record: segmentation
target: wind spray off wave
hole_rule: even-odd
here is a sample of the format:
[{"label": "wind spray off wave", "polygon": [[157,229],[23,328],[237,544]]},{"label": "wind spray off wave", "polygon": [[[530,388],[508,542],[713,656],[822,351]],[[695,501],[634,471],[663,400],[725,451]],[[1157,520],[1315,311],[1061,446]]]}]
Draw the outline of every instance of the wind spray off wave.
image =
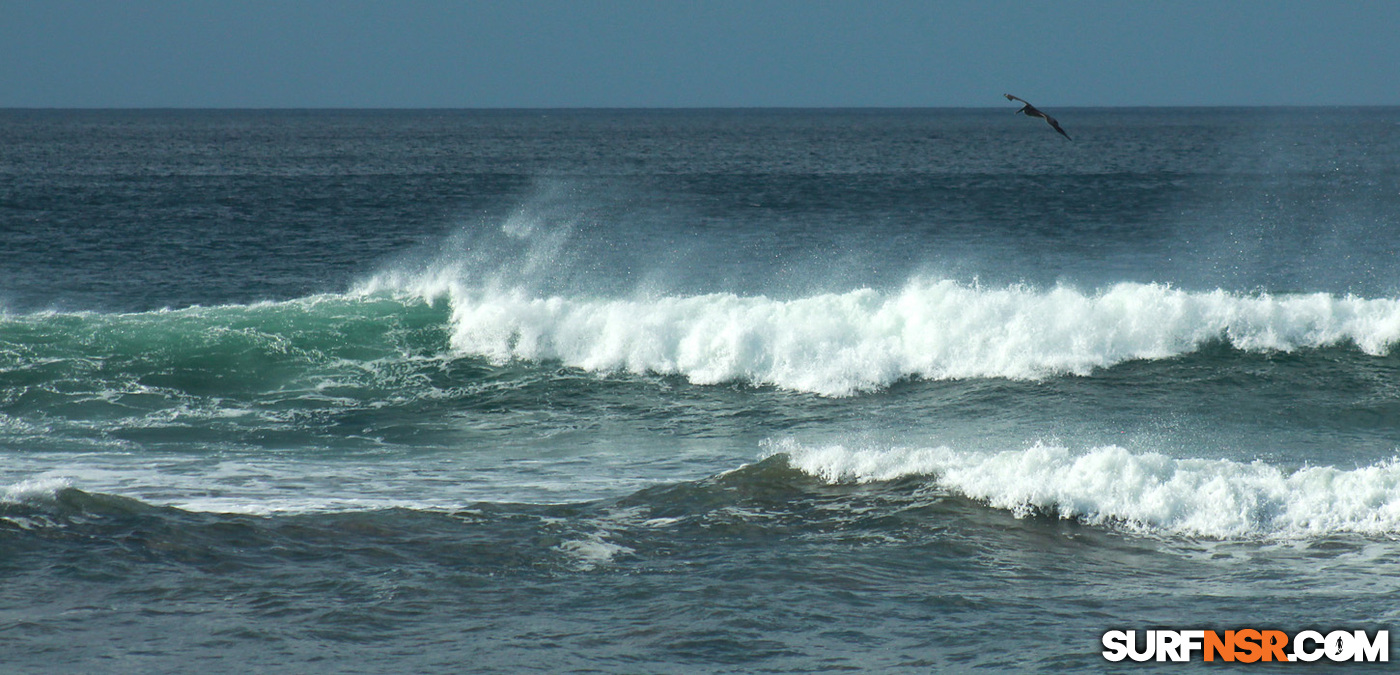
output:
[{"label": "wind spray off wave", "polygon": [[458,353],[500,361],[555,361],[591,372],[653,373],[682,376],[699,385],[736,381],[832,396],[845,396],[881,389],[903,379],[1005,378],[1031,380],[1064,375],[1083,375],[1130,360],[1175,358],[1216,340],[1250,352],[1281,351],[1351,345],[1370,355],[1384,355],[1400,337],[1400,301],[1325,294],[1249,295],[1222,291],[1190,292],[1159,284],[1122,283],[1094,293],[1061,286],[1045,290],[1022,286],[991,289],[944,280],[914,279],[898,291],[864,289],[786,299],[724,293],[612,299],[581,296],[535,296],[513,289],[474,290],[457,283],[401,286],[398,290],[436,297],[446,294],[451,302],[451,345]]}]

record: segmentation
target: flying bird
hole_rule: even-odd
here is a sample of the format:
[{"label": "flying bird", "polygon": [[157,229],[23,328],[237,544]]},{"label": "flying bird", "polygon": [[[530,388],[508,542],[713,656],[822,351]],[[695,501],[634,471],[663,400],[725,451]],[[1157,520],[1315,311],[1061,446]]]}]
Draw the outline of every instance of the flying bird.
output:
[{"label": "flying bird", "polygon": [[1025,100],[1010,94],[1003,94],[1008,100],[1021,102],[1026,104],[1016,112],[1024,114],[1030,117],[1036,117],[1044,119],[1053,129],[1062,135],[1067,139],[1072,140],[1055,119],[1049,115],[1041,111]]}]

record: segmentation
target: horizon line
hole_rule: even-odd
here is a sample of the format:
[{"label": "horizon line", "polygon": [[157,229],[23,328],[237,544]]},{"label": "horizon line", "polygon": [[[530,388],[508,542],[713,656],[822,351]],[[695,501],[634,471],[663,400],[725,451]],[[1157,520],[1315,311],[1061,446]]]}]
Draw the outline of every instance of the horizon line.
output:
[{"label": "horizon line", "polygon": [[[224,111],[232,112],[319,111],[411,112],[416,111],[619,111],[891,111],[942,110],[1004,110],[1006,105],[889,106],[608,106],[369,106],[1,106],[0,111]],[[1123,105],[1049,105],[1044,107],[1061,110],[1215,109],[1279,109],[1400,108],[1400,103],[1390,104],[1180,104],[1158,105],[1145,104]]]}]

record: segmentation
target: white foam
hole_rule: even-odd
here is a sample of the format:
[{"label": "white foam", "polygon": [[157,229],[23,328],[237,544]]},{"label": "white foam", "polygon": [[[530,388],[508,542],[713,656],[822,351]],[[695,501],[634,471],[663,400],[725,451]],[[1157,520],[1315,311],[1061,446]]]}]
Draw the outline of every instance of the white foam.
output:
[{"label": "white foam", "polygon": [[38,501],[52,501],[60,491],[71,487],[71,481],[66,478],[52,478],[46,477],[25,480],[0,488],[0,503],[22,503]]},{"label": "white foam", "polygon": [[556,548],[563,553],[573,558],[578,566],[583,569],[592,569],[599,565],[606,564],[612,561],[614,557],[620,554],[633,553],[632,549],[621,545],[606,541],[601,534],[586,535],[583,539],[568,540],[559,544]]},{"label": "white foam", "polygon": [[395,288],[432,300],[449,297],[453,307],[451,344],[457,352],[503,362],[511,360],[552,360],[589,371],[676,374],[700,384],[741,381],[839,397],[885,387],[901,379],[1040,378],[1069,374],[1082,375],[1129,360],[1167,358],[1187,353],[1212,340],[1223,339],[1241,350],[1284,351],[1352,343],[1368,354],[1381,355],[1400,339],[1400,300],[1327,295],[1246,295],[1221,291],[1193,293],[1158,284],[1120,284],[1092,294],[1065,287],[1044,290],[1019,286],[989,289],[948,281],[915,280],[893,293],[865,289],[786,300],[729,294],[627,298],[537,297],[520,290],[467,288],[448,275],[434,274],[415,278],[384,276],[365,286],[365,292]]},{"label": "white foam", "polygon": [[908,476],[928,476],[942,488],[1024,516],[1031,513],[1052,513],[1097,524],[1113,523],[1154,531],[1208,537],[1296,537],[1339,533],[1400,534],[1400,458],[1350,470],[1333,467],[1305,467],[1290,471],[1262,462],[1243,463],[1224,460],[1178,459],[1155,453],[1134,453],[1114,445],[1075,453],[1063,447],[1039,444],[1023,450],[994,453],[958,451],[947,447],[863,449],[835,445],[812,447],[786,441],[773,444],[769,454],[784,454],[794,468],[829,481],[885,481]]}]

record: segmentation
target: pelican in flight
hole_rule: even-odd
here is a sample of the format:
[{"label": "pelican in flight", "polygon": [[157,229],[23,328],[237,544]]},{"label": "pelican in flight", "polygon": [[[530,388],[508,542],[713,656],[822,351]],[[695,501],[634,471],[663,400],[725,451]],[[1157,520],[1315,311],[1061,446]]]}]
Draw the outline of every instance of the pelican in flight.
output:
[{"label": "pelican in flight", "polygon": [[1041,111],[1025,100],[1010,94],[1003,94],[1008,100],[1021,102],[1025,105],[1016,112],[1022,113],[1030,117],[1037,117],[1043,119],[1056,131],[1062,135],[1067,139],[1072,140],[1053,117]]}]

